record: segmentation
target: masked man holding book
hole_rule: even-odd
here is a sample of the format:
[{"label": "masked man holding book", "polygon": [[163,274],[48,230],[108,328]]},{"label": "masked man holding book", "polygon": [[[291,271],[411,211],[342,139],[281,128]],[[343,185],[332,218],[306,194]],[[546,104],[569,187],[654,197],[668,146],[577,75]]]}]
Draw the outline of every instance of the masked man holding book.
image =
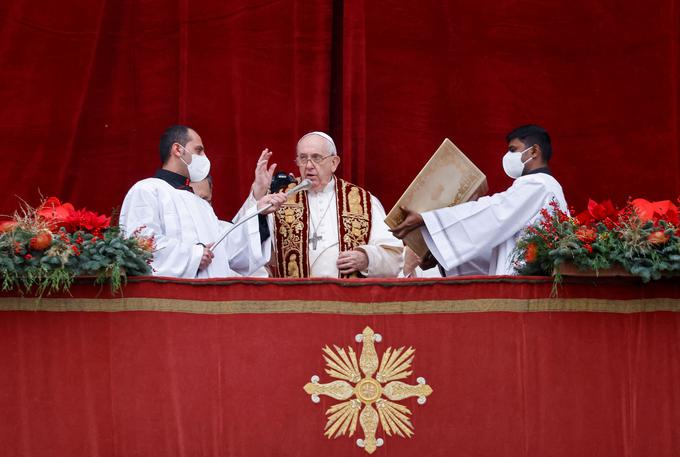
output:
[{"label": "masked man holding book", "polygon": [[567,211],[567,206],[560,183],[554,178],[548,165],[552,152],[550,136],[546,130],[536,125],[525,125],[515,129],[506,136],[508,149],[502,160],[503,170],[515,181],[506,191],[454,206],[421,213],[406,210],[406,219],[392,231],[400,240],[413,230],[421,230],[432,256],[448,276],[461,275],[513,275],[512,254],[516,241],[522,230],[540,218],[542,209],[550,209],[551,201],[556,201],[562,210]]}]

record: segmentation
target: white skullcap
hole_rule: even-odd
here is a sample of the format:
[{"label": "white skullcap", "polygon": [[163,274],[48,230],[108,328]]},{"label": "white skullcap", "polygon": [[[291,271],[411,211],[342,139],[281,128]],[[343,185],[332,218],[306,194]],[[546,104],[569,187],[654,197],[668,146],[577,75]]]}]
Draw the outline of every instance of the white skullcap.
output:
[{"label": "white skullcap", "polygon": [[298,143],[303,139],[308,136],[312,135],[316,135],[321,137],[325,139],[329,144],[329,154],[332,155],[337,155],[337,150],[334,142],[332,138],[327,134],[323,132],[319,131],[314,131],[307,133],[301,137]]}]

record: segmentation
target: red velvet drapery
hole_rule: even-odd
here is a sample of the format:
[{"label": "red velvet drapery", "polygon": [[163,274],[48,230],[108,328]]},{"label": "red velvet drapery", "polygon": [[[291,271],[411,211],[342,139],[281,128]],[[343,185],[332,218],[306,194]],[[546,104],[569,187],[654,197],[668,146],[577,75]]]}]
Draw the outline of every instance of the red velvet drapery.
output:
[{"label": "red velvet drapery", "polygon": [[65,0],[7,0],[0,4],[0,134],[2,150],[0,213],[8,213],[17,206],[15,194],[37,204],[38,190],[105,212],[120,204],[131,183],[152,173],[158,164],[157,139],[164,126],[179,122],[191,124],[201,133],[214,166],[216,212],[223,218],[231,217],[248,190],[254,161],[263,147],[273,148],[280,169],[292,171],[295,139],[314,128],[334,133],[343,157],[342,176],[372,190],[389,209],[444,136],[452,138],[487,174],[493,191],[508,185],[500,166],[504,133],[520,123],[535,122],[546,126],[554,137],[554,171],[574,206],[583,206],[588,196],[624,201],[629,195],[652,199],[673,198],[680,192],[679,106],[680,2],[676,0],[631,1],[577,0],[571,2],[432,0],[414,2],[350,0],[318,1],[218,0]]},{"label": "red velvet drapery", "polygon": [[314,374],[329,383],[321,348],[336,345],[362,351],[354,336],[369,326],[384,337],[375,347],[380,357],[388,347],[414,347],[413,373],[403,380],[412,385],[422,376],[434,390],[422,407],[413,398],[399,402],[411,409],[415,435],[409,439],[377,433],[386,443],[374,456],[621,457],[676,457],[680,448],[680,286],[668,280],[644,287],[638,280],[573,282],[559,289],[559,298],[549,299],[552,284],[549,278],[471,278],[434,281],[307,281],[265,280],[189,281],[134,280],[118,298],[91,286],[74,286],[73,293],[36,299],[0,293],[0,450],[6,457],[137,456],[367,456],[355,443],[361,432],[331,440],[323,436],[326,409],[339,402],[325,397],[316,405],[302,389]]}]

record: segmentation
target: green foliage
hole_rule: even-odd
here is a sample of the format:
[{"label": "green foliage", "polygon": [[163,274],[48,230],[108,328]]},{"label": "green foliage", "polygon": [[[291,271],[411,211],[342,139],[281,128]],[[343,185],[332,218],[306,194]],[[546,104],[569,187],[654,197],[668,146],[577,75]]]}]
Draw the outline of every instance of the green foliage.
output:
[{"label": "green foliage", "polygon": [[[543,210],[541,220],[524,230],[517,243],[513,256],[514,266],[518,273],[524,275],[548,275],[558,272],[561,264],[572,263],[581,271],[597,271],[620,266],[632,275],[639,276],[644,282],[680,274],[680,229],[673,223],[656,214],[643,220],[634,206],[629,204],[619,212],[611,206],[607,215],[595,212],[597,217],[571,217],[553,204],[552,211]],[[678,212],[669,212],[667,216],[676,222]],[[558,273],[555,280],[561,279]],[[596,202],[590,202],[594,208]]]},{"label": "green foliage", "polygon": [[125,238],[118,227],[111,227],[92,233],[81,230],[70,233],[63,227],[51,234],[49,245],[37,247],[30,242],[39,234],[29,228],[20,227],[0,234],[0,286],[4,291],[15,288],[24,290],[35,289],[40,296],[45,293],[67,291],[77,276],[96,276],[99,283],[110,281],[112,292],[117,292],[125,281],[126,275],[145,275],[151,272],[149,264],[152,257],[152,240],[134,236]]}]

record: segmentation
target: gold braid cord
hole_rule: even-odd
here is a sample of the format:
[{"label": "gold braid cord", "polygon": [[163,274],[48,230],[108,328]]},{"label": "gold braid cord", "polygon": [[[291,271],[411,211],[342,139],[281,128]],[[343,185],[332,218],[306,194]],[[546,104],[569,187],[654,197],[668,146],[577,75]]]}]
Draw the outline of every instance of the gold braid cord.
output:
[{"label": "gold braid cord", "polygon": [[406,349],[402,347],[395,350],[388,348],[380,360],[374,344],[381,341],[381,335],[375,333],[370,327],[366,327],[361,334],[356,335],[356,341],[364,344],[359,359],[351,347],[345,349],[335,346],[331,350],[327,345],[322,351],[327,366],[326,373],[337,380],[324,384],[319,382],[320,378],[315,375],[304,387],[305,392],[310,395],[313,402],[319,403],[321,394],[342,402],[332,406],[326,411],[327,419],[324,435],[331,439],[342,435],[353,436],[359,424],[365,437],[357,439],[357,445],[364,448],[367,453],[371,454],[384,443],[384,439],[377,437],[379,426],[387,436],[397,435],[403,438],[413,437],[413,425],[410,420],[411,411],[407,407],[396,402],[411,397],[418,397],[417,403],[423,405],[433,390],[422,377],[417,379],[417,384],[413,385],[399,381],[412,375],[410,368],[416,351],[410,347]]}]

